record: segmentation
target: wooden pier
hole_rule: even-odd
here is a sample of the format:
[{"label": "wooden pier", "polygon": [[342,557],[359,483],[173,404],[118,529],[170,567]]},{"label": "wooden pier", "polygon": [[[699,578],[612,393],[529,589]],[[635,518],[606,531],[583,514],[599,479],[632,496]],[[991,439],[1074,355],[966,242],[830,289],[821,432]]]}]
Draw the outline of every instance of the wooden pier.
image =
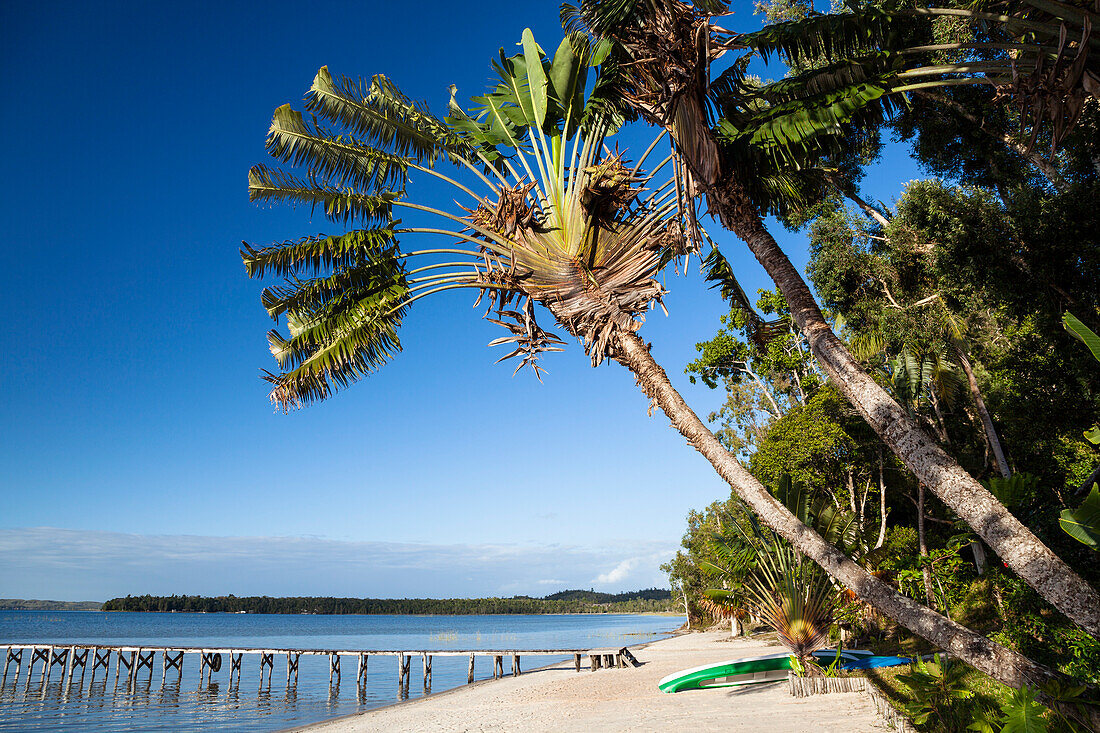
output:
[{"label": "wooden pier", "polygon": [[588,657],[588,667],[592,672],[602,668],[636,666],[640,664],[628,648],[501,650],[368,650],[225,648],[26,644],[0,644],[5,662],[0,686],[6,685],[10,667],[14,666],[14,685],[18,685],[25,661],[26,687],[30,686],[35,670],[39,665],[39,685],[48,685],[56,667],[60,667],[59,675],[66,692],[74,682],[82,689],[86,673],[90,672],[92,684],[102,667],[105,682],[111,675],[111,661],[114,656],[114,687],[123,679],[131,690],[144,670],[148,670],[148,680],[152,679],[159,653],[162,687],[173,671],[178,682],[182,682],[185,656],[197,657],[200,685],[213,683],[215,675],[226,669],[230,687],[240,686],[244,656],[257,657],[260,689],[270,689],[277,658],[285,658],[286,684],[288,689],[297,686],[299,662],[303,656],[328,656],[329,687],[339,687],[341,680],[341,658],[354,658],[356,662],[356,687],[365,688],[369,657],[392,657],[396,659],[398,687],[407,694],[413,658],[420,657],[425,692],[431,689],[433,658],[438,657],[468,657],[467,683],[474,682],[476,657],[492,659],[492,679],[505,677],[505,659],[510,658],[511,676],[521,675],[521,657],[573,657],[575,671],[581,672],[583,657]]}]

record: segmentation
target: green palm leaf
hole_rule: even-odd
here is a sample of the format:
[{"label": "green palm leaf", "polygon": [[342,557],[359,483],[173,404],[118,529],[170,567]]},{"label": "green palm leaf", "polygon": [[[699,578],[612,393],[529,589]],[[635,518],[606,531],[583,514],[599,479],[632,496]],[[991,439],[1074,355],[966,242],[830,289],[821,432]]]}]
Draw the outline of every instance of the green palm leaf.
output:
[{"label": "green palm leaf", "polygon": [[472,161],[477,161],[477,149],[427,112],[424,106],[412,102],[385,76],[375,75],[368,84],[345,78],[335,79],[326,66],[319,70],[306,97],[306,109],[324,119],[350,131],[372,145],[389,149],[396,154],[413,160],[419,164],[432,164],[441,156]]},{"label": "green palm leaf", "polygon": [[1072,537],[1095,550],[1100,550],[1100,488],[1094,487],[1078,509],[1068,509],[1061,511],[1059,523],[1063,530]]},{"label": "green palm leaf", "polygon": [[370,224],[384,224],[389,221],[396,194],[387,192],[378,194],[364,194],[348,188],[339,188],[325,183],[305,181],[283,171],[270,169],[263,165],[255,165],[249,172],[249,198],[254,202],[287,203],[293,205],[305,204],[313,208],[320,207],[326,217],[335,222],[347,223],[356,220]]},{"label": "green palm leaf", "polygon": [[275,159],[297,166],[307,166],[337,187],[353,186],[362,191],[376,192],[388,188],[404,186],[409,162],[402,156],[375,149],[350,136],[335,136],[306,123],[301,113],[284,104],[275,111],[267,139],[267,150]]},{"label": "green palm leaf", "polygon": [[394,243],[395,228],[400,221],[394,221],[378,228],[354,230],[341,235],[324,235],[308,236],[295,240],[290,240],[259,248],[255,248],[243,241],[240,253],[249,277],[261,278],[270,274],[281,276],[304,273],[314,273],[333,268],[341,269],[349,267],[371,256],[382,248]]},{"label": "green palm leaf", "polygon": [[1096,359],[1100,362],[1100,337],[1087,326],[1071,313],[1067,311],[1063,317],[1063,322],[1064,326],[1073,336],[1081,341],[1085,344]]}]

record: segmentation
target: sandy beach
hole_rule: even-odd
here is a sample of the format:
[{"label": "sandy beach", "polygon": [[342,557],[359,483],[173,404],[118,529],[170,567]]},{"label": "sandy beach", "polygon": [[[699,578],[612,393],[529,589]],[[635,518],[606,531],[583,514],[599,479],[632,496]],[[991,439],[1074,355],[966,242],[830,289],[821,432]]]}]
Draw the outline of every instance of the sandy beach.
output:
[{"label": "sandy beach", "polygon": [[642,667],[575,672],[571,662],[501,679],[481,682],[413,701],[301,728],[312,733],[355,733],[373,731],[527,731],[595,730],[608,731],[689,731],[708,730],[835,733],[887,730],[864,693],[819,695],[800,699],[789,696],[785,683],[691,691],[668,695],[659,691],[656,684],[664,676],[680,669],[733,658],[778,652],[779,647],[761,638],[730,640],[727,632],[684,634],[633,650]]}]

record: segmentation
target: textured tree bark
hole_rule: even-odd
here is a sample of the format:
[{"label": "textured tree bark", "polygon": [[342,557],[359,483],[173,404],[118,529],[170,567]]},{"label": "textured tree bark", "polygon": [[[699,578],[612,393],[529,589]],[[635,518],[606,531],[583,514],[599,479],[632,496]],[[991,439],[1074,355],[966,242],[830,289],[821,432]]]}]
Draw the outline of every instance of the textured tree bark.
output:
[{"label": "textured tree bark", "polygon": [[999,471],[1003,477],[1008,478],[1012,473],[1007,463],[1001,442],[992,421],[991,416],[984,402],[970,363],[964,349],[956,348],[960,363],[967,378],[969,387],[986,434],[987,440],[994,455]]},{"label": "textured tree bark", "polygon": [[733,490],[763,522],[789,541],[799,551],[866,602],[933,644],[1005,684],[1015,687],[1045,684],[1057,675],[1049,669],[953,621],[901,594],[873,576],[810,528],[803,524],[727,451],[676,391],[665,372],[651,356],[647,345],[634,334],[620,334],[617,360],[632,372],[644,393],[658,404],[687,442],[705,457]]},{"label": "textured tree bark", "polygon": [[885,391],[863,369],[828,325],[805,281],[764,226],[760,216],[734,180],[708,192],[724,226],[741,238],[768,272],[790,306],[792,317],[805,335],[816,358],[844,396],[907,467],[985,540],[989,547],[1045,599],[1095,638],[1100,638],[1100,595],[1047,547],[926,434]]}]

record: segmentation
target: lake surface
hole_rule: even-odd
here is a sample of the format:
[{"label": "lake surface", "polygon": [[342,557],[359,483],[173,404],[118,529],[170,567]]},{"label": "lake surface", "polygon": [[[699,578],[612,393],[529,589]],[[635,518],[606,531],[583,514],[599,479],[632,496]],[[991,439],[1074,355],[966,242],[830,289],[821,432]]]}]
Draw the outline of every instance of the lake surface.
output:
[{"label": "lake surface", "polygon": [[[17,684],[13,662],[0,689],[0,731],[72,730],[77,731],[168,731],[226,728],[242,731],[272,731],[391,704],[400,700],[396,656],[369,657],[366,686],[357,690],[355,656],[341,658],[342,684],[329,688],[328,656],[301,656],[297,685],[286,685],[286,656],[276,657],[270,687],[260,688],[259,655],[245,654],[239,684],[230,685],[228,658],[210,682],[199,683],[199,654],[186,654],[181,680],[173,669],[162,684],[162,657],[157,653],[152,673],[143,668],[129,690],[124,668],[116,685],[114,655],[108,677],[100,667],[93,683],[90,658],[82,683],[79,668],[66,689],[62,667],[54,666],[48,685],[40,681],[41,660],[30,677],[26,673],[30,652],[25,650]],[[180,647],[415,650],[588,648],[626,646],[665,637],[683,622],[677,617],[599,614],[561,615],[405,616],[347,616],[0,611],[0,643],[35,643]],[[466,684],[468,657],[434,657],[432,693]],[[424,696],[421,659],[412,659],[408,698]],[[475,680],[492,677],[492,658],[477,657]],[[523,670],[533,669],[565,658],[523,657]]]}]

